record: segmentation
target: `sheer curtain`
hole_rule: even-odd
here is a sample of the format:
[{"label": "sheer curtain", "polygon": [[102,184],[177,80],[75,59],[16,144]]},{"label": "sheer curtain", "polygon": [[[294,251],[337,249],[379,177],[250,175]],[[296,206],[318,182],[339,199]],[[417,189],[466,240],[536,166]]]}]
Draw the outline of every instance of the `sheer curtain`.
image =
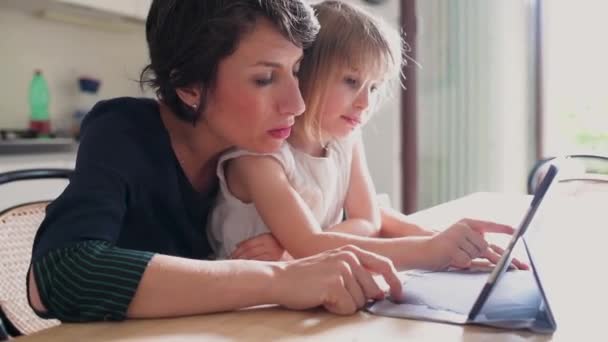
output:
[{"label": "sheer curtain", "polygon": [[529,166],[534,158],[533,120],[532,45],[532,12],[529,1],[519,0],[508,1],[498,0],[426,0],[417,2],[418,30],[418,50],[417,59],[419,64],[417,89],[418,97],[418,205],[420,209],[453,199],[477,191],[525,192],[525,180]]}]

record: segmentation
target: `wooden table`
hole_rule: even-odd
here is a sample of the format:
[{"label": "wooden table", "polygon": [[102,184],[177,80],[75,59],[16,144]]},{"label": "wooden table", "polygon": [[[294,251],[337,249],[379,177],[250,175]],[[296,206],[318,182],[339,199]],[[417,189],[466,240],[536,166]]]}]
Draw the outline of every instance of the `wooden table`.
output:
[{"label": "wooden table", "polygon": [[[557,340],[561,341],[606,340],[607,308],[606,256],[608,203],[601,203],[596,199],[586,201],[570,197],[562,200],[552,208],[553,214],[544,222],[538,254],[550,255],[543,262],[542,275],[558,325],[557,332],[551,336],[533,334],[521,331],[507,331],[475,326],[462,326],[374,316],[364,312],[345,317],[329,314],[321,310],[299,312],[273,307],[255,308],[229,313],[197,316],[173,319],[147,320],[133,320],[116,323],[66,324],[23,338],[17,341],[92,341],[213,341],[254,340],[371,341],[516,341],[529,340],[538,341]],[[462,217],[486,219],[517,225],[530,200],[527,196],[478,193],[411,215],[412,222],[440,228]]]}]

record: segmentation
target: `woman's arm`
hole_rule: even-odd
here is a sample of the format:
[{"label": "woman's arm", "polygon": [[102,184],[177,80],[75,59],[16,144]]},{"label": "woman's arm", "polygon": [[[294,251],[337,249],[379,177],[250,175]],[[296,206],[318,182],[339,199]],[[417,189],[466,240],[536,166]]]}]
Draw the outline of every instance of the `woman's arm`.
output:
[{"label": "woman's arm", "polygon": [[[126,313],[126,317],[116,317],[113,309],[106,305],[114,298],[110,292],[114,290],[120,291],[119,282],[99,283],[100,275],[89,272],[65,273],[59,270],[61,266],[54,265],[54,277],[46,278],[44,273],[51,269],[36,267],[30,274],[30,296],[33,307],[39,312],[46,312],[46,317],[54,317],[66,321],[90,321],[108,319],[171,317],[225,311],[262,304],[278,304],[294,309],[303,309],[322,306],[334,313],[349,314],[364,306],[369,298],[380,299],[385,295],[372,278],[371,272],[381,274],[389,285],[391,294],[395,298],[402,298],[401,283],[392,264],[386,259],[349,245],[339,250],[335,250],[304,259],[280,263],[249,261],[204,261],[180,258],[157,254],[152,258],[143,275]],[[116,252],[110,251],[93,266],[104,266]],[[97,296],[87,303],[86,294],[97,290],[108,292],[103,296]],[[48,311],[42,304],[41,298],[54,306]],[[64,287],[68,285],[78,285],[75,294]],[[116,272],[106,271],[100,277],[116,276]],[[63,297],[65,294],[73,300],[55,300],[50,297]],[[65,309],[73,311],[73,316],[65,315]],[[134,252],[121,249],[121,253]],[[67,306],[62,308],[57,302]]]},{"label": "woman's arm", "polygon": [[33,308],[42,316],[57,318],[63,321],[120,320],[126,318],[126,312],[144,272],[155,253],[124,249],[113,246],[111,242],[96,240],[87,240],[64,247],[52,249],[32,263],[29,279],[30,301]]},{"label": "woman's arm", "polygon": [[279,270],[278,264],[250,261],[205,261],[188,259],[164,255],[156,255],[152,260],[144,273],[127,313],[128,317],[137,318],[169,317],[234,310],[240,308],[257,305],[278,303],[275,291],[270,291]]},{"label": "woman's arm", "polygon": [[225,311],[263,304],[278,304],[293,309],[304,309],[321,306],[332,312],[340,314],[350,314],[363,307],[369,299],[383,298],[384,294],[372,277],[372,273],[381,274],[390,287],[390,295],[397,299],[402,298],[401,283],[391,262],[384,258],[351,246],[347,246],[302,259],[285,262],[266,262],[237,260],[227,261],[196,261],[160,255],[155,257],[146,271],[128,312],[129,317],[153,317],[174,316]]}]

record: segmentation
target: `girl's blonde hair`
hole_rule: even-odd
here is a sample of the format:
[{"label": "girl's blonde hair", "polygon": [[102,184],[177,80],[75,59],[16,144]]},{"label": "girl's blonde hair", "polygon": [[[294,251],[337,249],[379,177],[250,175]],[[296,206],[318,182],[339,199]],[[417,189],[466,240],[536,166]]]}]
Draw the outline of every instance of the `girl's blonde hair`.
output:
[{"label": "girl's blonde hair", "polygon": [[[394,83],[401,80],[401,69],[403,61],[401,36],[398,31],[390,27],[385,23],[362,9],[341,1],[330,0],[313,5],[317,18],[321,24],[321,28],[317,37],[311,46],[305,50],[299,73],[301,91],[306,107],[305,113],[297,118],[296,133],[301,134],[310,139],[321,139],[320,117],[322,112],[328,85],[347,68],[353,68],[358,70],[365,76],[373,75],[383,81],[378,90],[379,99],[387,96]],[[367,110],[372,112],[374,105]]]}]

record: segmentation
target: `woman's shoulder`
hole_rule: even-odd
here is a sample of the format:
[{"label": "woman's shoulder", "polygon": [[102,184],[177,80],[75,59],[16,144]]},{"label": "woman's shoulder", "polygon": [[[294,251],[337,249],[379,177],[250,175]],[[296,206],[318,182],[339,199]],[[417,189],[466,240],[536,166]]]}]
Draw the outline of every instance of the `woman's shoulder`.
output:
[{"label": "woman's shoulder", "polygon": [[119,130],[121,126],[131,127],[132,126],[141,126],[155,117],[155,113],[158,118],[158,105],[155,100],[146,98],[120,97],[99,101],[95,105],[85,117],[82,123],[81,132],[85,133],[89,127],[99,125],[108,125]]},{"label": "woman's shoulder", "polygon": [[[99,101],[84,118],[80,130],[81,146],[91,144],[96,145],[101,144],[105,146],[126,148],[140,146],[148,146],[153,149],[158,147],[158,141],[164,144],[166,132],[163,127],[157,102],[154,99],[122,97]],[[114,149],[113,153],[120,152]]]},{"label": "woman's shoulder", "polygon": [[171,161],[170,144],[167,134],[162,125],[156,101],[151,99],[125,98],[117,98],[98,102],[86,116],[81,127],[80,143],[77,161],[102,163],[117,169],[144,169],[154,163]]}]

